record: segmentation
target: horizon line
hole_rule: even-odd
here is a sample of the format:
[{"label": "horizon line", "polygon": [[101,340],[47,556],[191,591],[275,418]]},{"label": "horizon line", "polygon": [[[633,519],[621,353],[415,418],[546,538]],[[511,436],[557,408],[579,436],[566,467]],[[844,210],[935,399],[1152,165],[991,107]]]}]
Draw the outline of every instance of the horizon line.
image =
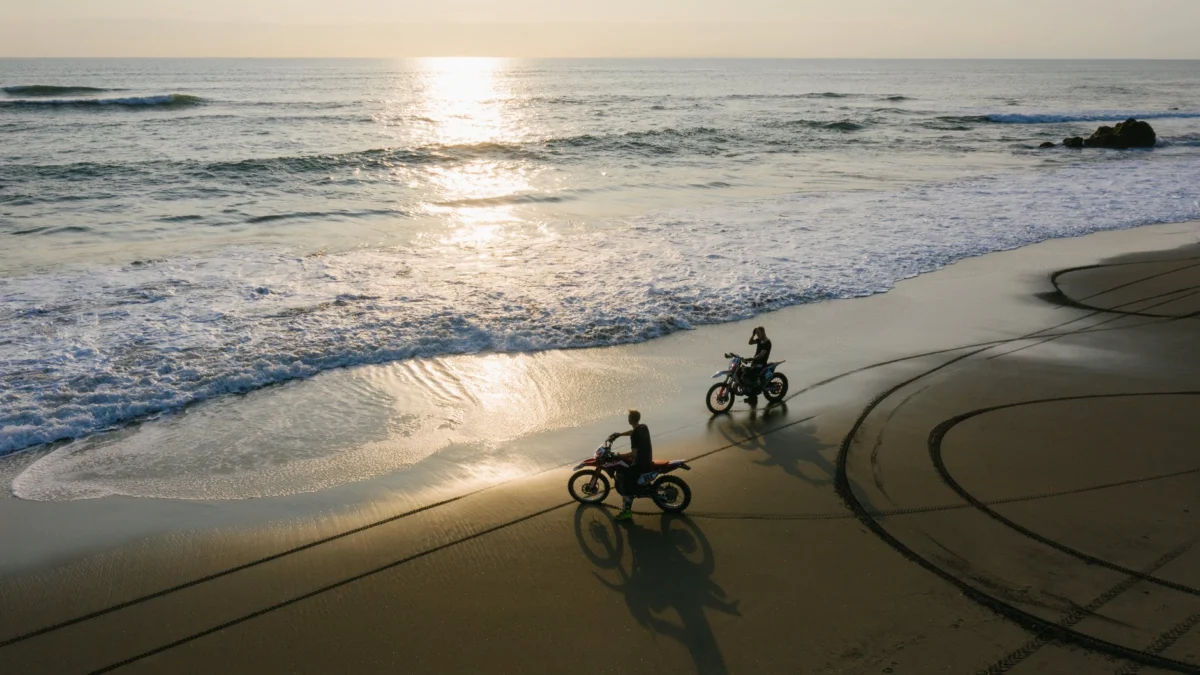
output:
[{"label": "horizon line", "polygon": [[524,56],[439,54],[391,56],[229,56],[215,55],[193,56],[137,56],[123,55],[101,56],[29,56],[0,54],[0,59],[9,60],[252,60],[387,60],[454,59],[555,60],[571,61],[596,60],[619,61],[650,60],[697,61],[744,60],[771,61],[1176,61],[1183,62],[1200,61],[1200,57],[1127,57],[1083,56],[1073,57],[1051,56],[915,56],[875,57],[819,56],[583,56]]}]

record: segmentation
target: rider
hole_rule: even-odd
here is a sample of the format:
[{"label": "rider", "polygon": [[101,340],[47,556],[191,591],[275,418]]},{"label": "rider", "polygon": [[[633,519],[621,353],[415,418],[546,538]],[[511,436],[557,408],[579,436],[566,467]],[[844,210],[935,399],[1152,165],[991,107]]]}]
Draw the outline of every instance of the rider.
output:
[{"label": "rider", "polygon": [[637,483],[640,477],[651,470],[653,464],[651,440],[648,427],[640,422],[641,415],[639,411],[630,409],[628,413],[628,422],[631,426],[631,430],[610,434],[610,441],[622,436],[631,436],[631,452],[619,456],[631,466],[622,470],[618,477],[618,491],[624,498],[622,511],[616,516],[616,520],[627,520],[632,518],[632,506]]},{"label": "rider", "polygon": [[[767,337],[764,327],[760,326],[753,329],[748,345],[757,345],[755,353],[751,361],[747,374],[748,381],[753,384],[753,390],[758,391],[764,383],[759,381],[769,359],[772,346],[771,342]],[[757,395],[751,395],[745,400],[752,405],[757,404]]]}]

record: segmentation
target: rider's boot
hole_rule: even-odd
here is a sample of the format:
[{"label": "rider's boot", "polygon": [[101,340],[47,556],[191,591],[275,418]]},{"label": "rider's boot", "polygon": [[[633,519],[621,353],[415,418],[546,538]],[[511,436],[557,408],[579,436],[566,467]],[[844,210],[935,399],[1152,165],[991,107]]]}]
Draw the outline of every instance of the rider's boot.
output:
[{"label": "rider's boot", "polygon": [[632,518],[632,504],[634,500],[631,496],[624,497],[622,510],[618,513],[615,519],[619,521],[628,520]]}]

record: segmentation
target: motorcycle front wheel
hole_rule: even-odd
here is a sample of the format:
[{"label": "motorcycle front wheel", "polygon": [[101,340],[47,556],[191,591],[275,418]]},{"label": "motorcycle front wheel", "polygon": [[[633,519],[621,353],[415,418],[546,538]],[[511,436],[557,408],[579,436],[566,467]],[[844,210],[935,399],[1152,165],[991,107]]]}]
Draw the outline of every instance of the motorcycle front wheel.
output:
[{"label": "motorcycle front wheel", "polygon": [[602,502],[607,498],[611,488],[609,481],[602,471],[594,469],[583,469],[573,474],[568,480],[568,490],[573,499],[581,503],[588,504],[594,504]]},{"label": "motorcycle front wheel", "polygon": [[652,499],[664,512],[673,513],[682,513],[691,502],[691,491],[686,482],[676,476],[661,476],[654,484],[653,488]]},{"label": "motorcycle front wheel", "polygon": [[724,382],[713,385],[708,391],[706,399],[706,404],[711,413],[716,414],[726,413],[731,409],[735,397],[732,391]]},{"label": "motorcycle front wheel", "polygon": [[763,391],[765,398],[772,403],[777,403],[783,399],[787,393],[789,384],[785,375],[781,373],[776,373],[767,383]]}]

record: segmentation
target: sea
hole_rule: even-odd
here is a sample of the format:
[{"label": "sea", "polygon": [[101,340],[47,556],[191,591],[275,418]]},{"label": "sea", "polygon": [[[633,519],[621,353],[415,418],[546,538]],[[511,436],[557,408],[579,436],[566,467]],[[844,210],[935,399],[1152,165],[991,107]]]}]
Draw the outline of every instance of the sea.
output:
[{"label": "sea", "polygon": [[[194,405],[341,368],[449,355],[539,351],[631,343],[794,305],[887,292],[898,282],[969,257],[1059,237],[1200,218],[1200,61],[528,60],[450,58],[405,60],[0,60],[0,455],[113,431]],[[1037,148],[1130,117],[1149,121],[1158,133],[1158,146],[1144,150]]]}]

